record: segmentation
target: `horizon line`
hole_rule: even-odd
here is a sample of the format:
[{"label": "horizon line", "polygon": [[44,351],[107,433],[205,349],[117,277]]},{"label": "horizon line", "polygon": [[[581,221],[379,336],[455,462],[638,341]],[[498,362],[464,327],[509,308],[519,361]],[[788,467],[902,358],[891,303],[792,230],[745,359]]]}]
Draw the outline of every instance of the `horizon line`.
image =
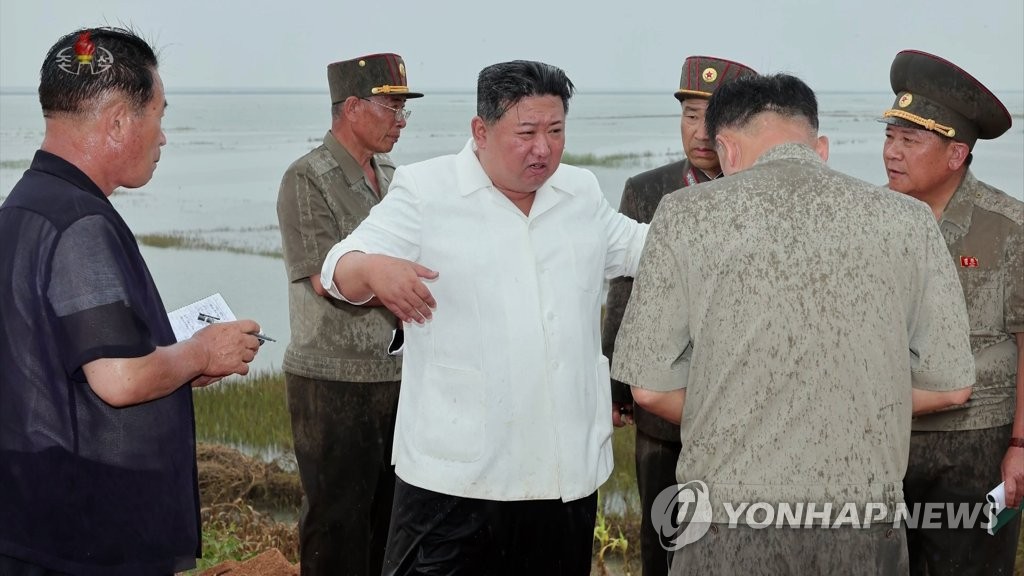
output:
[{"label": "horizon line", "polygon": [[[175,88],[167,87],[167,94],[181,93],[230,94],[317,94],[326,93],[326,88],[310,87],[261,87],[243,86],[221,87],[186,86]],[[666,93],[663,89],[626,89],[605,87],[603,88],[577,88],[575,93],[604,94],[657,94]],[[416,87],[422,93],[453,94],[472,94],[476,93],[476,88],[456,88],[450,87],[428,88]],[[32,86],[0,86],[0,94],[20,95],[29,93],[35,94],[39,88]],[[834,93],[869,94],[890,93],[890,90],[836,89],[814,91],[823,94]],[[1024,93],[1024,90],[1001,90],[1007,93]],[[667,93],[671,94],[675,91],[670,89]]]},{"label": "horizon line", "polygon": [[[223,87],[186,86],[178,88],[167,88],[166,93],[171,94],[197,95],[202,94],[216,95],[220,94],[249,95],[325,94],[327,89],[311,87],[247,87],[243,86]],[[576,94],[630,94],[645,95],[671,93],[658,89],[627,89],[605,88],[584,89],[576,88]],[[435,94],[448,94],[471,95],[476,93],[476,88],[454,88],[450,87],[432,88],[416,88],[426,95]],[[889,90],[837,89],[816,90],[816,94],[890,94]],[[37,93],[38,87],[20,86],[0,86],[0,95],[25,95]],[[995,92],[1022,94],[1024,90],[993,90]]]}]

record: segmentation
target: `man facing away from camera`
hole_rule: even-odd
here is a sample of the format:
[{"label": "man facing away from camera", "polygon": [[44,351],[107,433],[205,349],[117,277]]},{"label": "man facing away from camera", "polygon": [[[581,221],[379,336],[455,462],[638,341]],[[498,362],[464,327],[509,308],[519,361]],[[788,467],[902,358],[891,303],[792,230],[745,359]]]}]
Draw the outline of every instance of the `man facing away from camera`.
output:
[{"label": "man facing away from camera", "polygon": [[289,288],[290,341],[283,363],[297,464],[305,496],[299,524],[302,575],[345,575],[380,574],[394,489],[394,470],[391,457],[402,359],[387,352],[394,332],[401,327],[393,314],[375,301],[372,306],[357,306],[328,297],[320,282],[320,269],[329,249],[352,232],[386,193],[396,168],[387,153],[395,146],[411,112],[406,109],[406,100],[423,96],[408,89],[405,63],[399,55],[385,52],[333,63],[327,66],[332,122],[322,144],[290,165],[281,182],[277,207]]},{"label": "man facing away from camera", "polygon": [[[682,447],[676,474],[680,483],[705,482],[711,513],[707,534],[675,552],[671,574],[821,574],[906,573],[908,562],[903,530],[892,526],[907,460],[911,412],[934,410],[965,402],[974,378],[963,298],[938,231],[926,206],[827,168],[827,141],[818,135],[817,101],[813,91],[797,77],[782,75],[741,77],[716,89],[705,113],[709,137],[714,140],[726,178],[667,195],[657,210],[616,345],[614,377],[631,385],[638,404],[669,421],[681,420]],[[743,516],[731,525],[727,507],[744,503],[830,506],[827,520],[753,528]],[[851,504],[862,516],[868,505],[885,505],[886,519],[832,528],[841,510]]]},{"label": "man facing away from camera", "polygon": [[566,113],[574,86],[562,70],[541,62],[515,61],[484,67],[478,78],[477,116],[471,120],[472,138],[460,153],[397,168],[389,194],[351,235],[332,249],[323,266],[323,285],[336,297],[359,303],[376,296],[408,324],[395,444],[397,483],[384,574],[589,574],[597,491],[612,469],[610,385],[607,360],[601,355],[599,324],[603,280],[634,272],[648,228],[616,212],[606,201],[592,172],[560,164],[565,141]]},{"label": "man facing away from camera", "polygon": [[[1024,203],[977,179],[969,168],[976,140],[997,138],[1011,127],[1011,116],[998,98],[973,76],[942,57],[910,49],[897,54],[890,68],[890,82],[897,100],[882,116],[887,125],[883,155],[889,188],[927,203],[935,216],[963,288],[970,325],[970,341],[975,360],[977,381],[970,401],[954,410],[914,418],[909,463],[904,485],[908,505],[935,503],[974,507],[985,506],[987,493],[1003,482],[1008,507],[1018,507],[1024,494]],[[908,538],[912,573],[934,575],[1013,574],[1020,524],[1019,515],[992,535],[977,527],[970,529],[951,527],[956,520],[944,515],[941,528],[910,528]]]},{"label": "man facing away from camera", "polygon": [[107,198],[119,187],[138,188],[150,181],[166,140],[160,124],[167,102],[153,49],[133,32],[111,28],[82,29],[59,39],[42,62],[39,95],[45,121],[44,139],[29,168],[0,208],[0,327],[0,573],[5,576],[66,574],[87,575],[165,575],[191,569],[201,549],[192,387],[205,386],[231,374],[245,374],[258,349],[258,324],[250,320],[218,323],[204,328],[188,339],[177,343],[165,309],[133,234]]},{"label": "man facing away from camera", "polygon": [[[733,61],[707,56],[690,56],[684,61],[678,90],[673,94],[682,107],[680,127],[685,158],[637,175],[626,180],[620,204],[620,213],[649,224],[661,199],[670,192],[720,177],[722,173],[714,147],[705,130],[705,112],[709,96],[719,86],[735,78],[756,73],[752,69]],[[676,483],[675,469],[681,447],[679,427],[634,405],[629,385],[612,380],[613,419],[621,426],[632,415],[636,425],[635,467],[642,514],[640,533],[641,559],[644,576],[665,576],[668,571],[670,556],[661,546],[659,537],[651,521],[651,513],[656,497],[663,489]],[[602,337],[603,353],[613,362],[614,343],[633,284],[632,278],[622,277],[610,280]]]}]

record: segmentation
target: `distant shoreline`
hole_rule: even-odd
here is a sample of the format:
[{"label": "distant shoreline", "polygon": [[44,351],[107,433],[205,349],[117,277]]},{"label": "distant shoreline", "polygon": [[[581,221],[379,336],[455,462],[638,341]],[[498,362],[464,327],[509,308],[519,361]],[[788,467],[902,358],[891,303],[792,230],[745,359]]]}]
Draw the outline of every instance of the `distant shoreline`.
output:
[{"label": "distant shoreline", "polygon": [[[252,87],[230,88],[218,88],[184,87],[184,88],[167,88],[168,95],[236,95],[240,96],[251,95],[319,95],[325,92],[325,88],[258,88]],[[647,95],[664,94],[664,91],[650,90],[578,89],[577,94],[590,95]],[[445,88],[421,88],[425,93],[441,95],[475,95],[475,89]],[[34,87],[0,87],[0,95],[36,95],[38,89]],[[818,90],[816,94],[891,94],[885,90]],[[997,90],[996,94],[1024,94],[1024,90]]]}]

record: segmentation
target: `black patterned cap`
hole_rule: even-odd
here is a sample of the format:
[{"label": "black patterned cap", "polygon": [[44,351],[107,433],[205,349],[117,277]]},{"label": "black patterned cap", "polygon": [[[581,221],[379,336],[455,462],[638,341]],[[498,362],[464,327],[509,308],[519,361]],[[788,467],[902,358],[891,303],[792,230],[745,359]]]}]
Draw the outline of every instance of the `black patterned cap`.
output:
[{"label": "black patterned cap", "polygon": [[904,50],[897,54],[890,68],[890,84],[897,98],[891,108],[883,113],[882,121],[892,125],[933,131],[973,147],[977,139],[993,139],[1005,133],[1012,125],[1011,116],[1000,100],[978,80],[956,65],[938,56],[915,50]]}]

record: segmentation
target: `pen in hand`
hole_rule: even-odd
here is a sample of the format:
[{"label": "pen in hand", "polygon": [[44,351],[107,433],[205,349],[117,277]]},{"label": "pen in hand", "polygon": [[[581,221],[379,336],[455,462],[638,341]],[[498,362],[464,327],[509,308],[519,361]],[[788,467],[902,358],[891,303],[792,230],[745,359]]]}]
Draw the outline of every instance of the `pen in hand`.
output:
[{"label": "pen in hand", "polygon": [[[210,324],[218,322],[221,318],[200,312],[198,315],[198,320]],[[276,340],[259,332],[251,334],[259,340],[261,345],[265,342],[276,342]]]}]

